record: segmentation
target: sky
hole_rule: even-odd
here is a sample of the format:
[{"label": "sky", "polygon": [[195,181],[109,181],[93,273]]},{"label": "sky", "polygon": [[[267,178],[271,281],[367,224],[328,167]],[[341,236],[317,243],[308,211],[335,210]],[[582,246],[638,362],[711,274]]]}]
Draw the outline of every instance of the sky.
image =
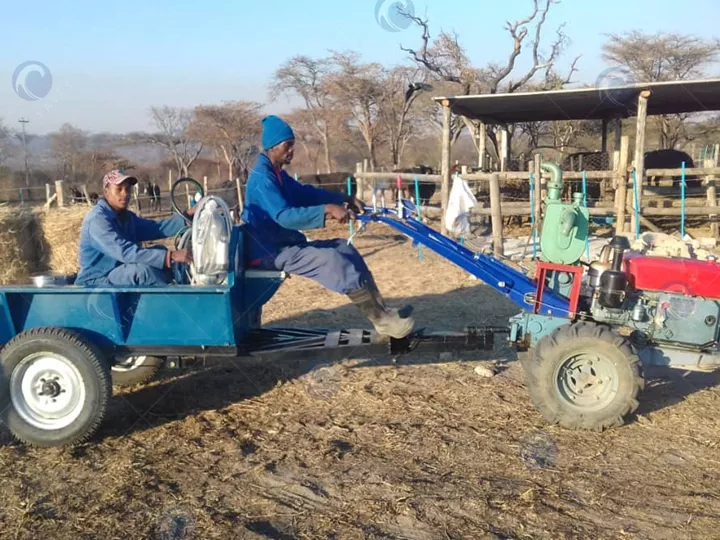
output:
[{"label": "sky", "polygon": [[[394,0],[361,0],[352,2],[314,0],[306,4],[297,1],[187,0],[74,0],[70,2],[35,0],[31,2],[10,2],[3,7],[0,25],[4,46],[0,48],[0,117],[8,125],[19,128],[18,118],[29,119],[28,132],[42,134],[56,130],[65,122],[91,132],[122,132],[152,129],[147,110],[152,106],[191,107],[233,100],[249,100],[267,103],[266,112],[281,114],[299,103],[285,98],[269,104],[267,87],[274,71],[296,53],[319,58],[332,50],[356,50],[364,61],[391,65],[409,62],[399,46],[418,47],[421,33],[415,27],[383,29],[375,15],[386,13]],[[690,33],[703,38],[720,37],[717,27],[717,0],[685,0],[680,11],[675,0],[564,0],[551,8],[546,25],[545,43],[550,43],[557,27],[564,22],[570,43],[558,66],[562,74],[574,57],[581,56],[573,81],[593,84],[607,67],[600,54],[608,33],[629,31]],[[526,17],[531,11],[532,0],[483,1],[479,0],[411,0],[416,14],[428,19],[433,37],[441,30],[455,31],[475,66],[506,61],[512,42],[504,24]],[[46,96],[32,102],[17,96],[12,76],[24,62],[41,62],[51,72],[52,84]],[[21,83],[33,68],[28,67],[19,72]]]}]

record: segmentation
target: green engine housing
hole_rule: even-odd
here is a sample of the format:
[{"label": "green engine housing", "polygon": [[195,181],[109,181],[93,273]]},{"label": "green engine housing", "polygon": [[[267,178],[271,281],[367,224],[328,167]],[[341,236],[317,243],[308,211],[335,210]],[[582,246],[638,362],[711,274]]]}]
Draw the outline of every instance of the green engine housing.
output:
[{"label": "green engine housing", "polygon": [[543,218],[540,238],[541,260],[552,263],[571,265],[577,263],[581,258],[585,250],[589,227],[589,210],[583,206],[582,193],[577,192],[573,194],[573,203],[562,203],[561,196],[563,186],[562,171],[556,164],[544,162],[541,167],[552,175],[548,183],[545,214]]}]

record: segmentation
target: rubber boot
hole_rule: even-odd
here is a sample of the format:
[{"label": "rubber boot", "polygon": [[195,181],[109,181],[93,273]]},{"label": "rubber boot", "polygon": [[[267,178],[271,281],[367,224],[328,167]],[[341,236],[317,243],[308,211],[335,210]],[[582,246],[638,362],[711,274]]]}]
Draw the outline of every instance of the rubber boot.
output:
[{"label": "rubber boot", "polygon": [[373,280],[369,280],[369,283],[359,290],[348,294],[348,296],[357,307],[372,323],[379,334],[389,336],[393,338],[400,339],[410,334],[414,326],[414,321],[411,317],[401,319],[398,310],[391,310],[386,308],[383,300]]}]

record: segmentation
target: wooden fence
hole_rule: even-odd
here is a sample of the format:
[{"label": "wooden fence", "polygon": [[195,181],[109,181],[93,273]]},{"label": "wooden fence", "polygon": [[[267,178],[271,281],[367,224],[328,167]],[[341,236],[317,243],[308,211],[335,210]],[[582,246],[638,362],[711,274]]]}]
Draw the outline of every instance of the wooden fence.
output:
[{"label": "wooden fence", "polygon": [[[643,180],[635,189],[634,164],[629,163],[629,138],[625,135],[621,140],[621,148],[614,153],[614,170],[563,172],[563,181],[576,183],[581,180],[600,180],[602,197],[598,200],[587,202],[590,216],[606,216],[614,218],[616,234],[638,230],[638,224],[650,230],[660,230],[648,218],[655,216],[671,216],[683,218],[687,216],[706,216],[710,221],[712,237],[717,237],[720,212],[717,201],[717,183],[720,178],[720,168],[718,164],[720,145],[716,145],[713,158],[704,162],[702,167],[670,169],[648,169],[644,171]],[[533,217],[535,223],[541,223],[546,195],[546,183],[549,177],[546,173],[533,174],[540,170],[541,156],[537,153],[534,160],[528,164],[528,171],[461,174],[462,178],[470,184],[480,185],[489,195],[489,201],[480,201],[472,212],[481,216],[490,216],[495,240],[502,240],[502,225],[504,217],[515,216]],[[448,193],[451,180],[440,175],[425,175],[367,172],[359,163],[356,176],[359,193],[364,194],[381,186],[393,187],[398,177],[409,187],[414,199],[412,183],[416,179],[425,182],[433,182],[441,186],[442,193]],[[532,178],[535,197],[532,206],[530,200],[512,201],[502,200],[500,186],[509,181],[525,181],[529,183]],[[691,198],[679,198],[680,188],[650,188],[649,180],[657,177],[672,178],[679,184],[683,174],[687,177],[698,177],[702,182],[702,187],[691,190],[687,189],[682,192]],[[437,215],[444,216],[447,197],[441,197],[440,208],[431,206],[420,208],[424,215]],[[668,196],[678,199],[668,201]]]}]

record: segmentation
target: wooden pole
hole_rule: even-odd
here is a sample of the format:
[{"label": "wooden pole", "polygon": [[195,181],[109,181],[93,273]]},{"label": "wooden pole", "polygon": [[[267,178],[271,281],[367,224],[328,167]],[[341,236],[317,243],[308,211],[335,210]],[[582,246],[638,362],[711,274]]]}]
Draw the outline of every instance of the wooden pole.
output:
[{"label": "wooden pole", "polygon": [[206,196],[208,195],[208,191],[207,176],[203,176],[203,189]]},{"label": "wooden pole", "polygon": [[500,130],[501,138],[501,150],[500,171],[506,171],[508,166],[508,162],[509,144],[508,146],[509,138],[508,130],[507,126],[502,126]]},{"label": "wooden pole", "polygon": [[[717,178],[714,174],[707,177],[707,202],[708,206],[717,206],[716,182]],[[710,222],[711,238],[718,238],[718,230],[717,215],[709,215]],[[712,159],[705,160],[704,167],[717,167],[718,161],[718,156],[716,151]]]},{"label": "wooden pole", "polygon": [[51,196],[50,191],[51,191],[49,182],[45,184],[46,190],[46,203],[50,201]]},{"label": "wooden pole", "polygon": [[86,184],[83,184],[81,187],[82,192],[86,200],[86,202],[88,206],[92,206]]},{"label": "wooden pole", "polygon": [[359,162],[356,165],[356,172],[355,176],[356,180],[356,190],[357,188],[356,194],[357,198],[364,201],[365,192],[364,191],[364,179],[360,176],[363,171],[362,170],[363,164]]},{"label": "wooden pole", "polygon": [[[642,187],[644,184],[644,175],[645,171],[644,164],[645,143],[647,114],[647,104],[652,92],[648,90],[642,90],[638,97],[638,103],[637,122],[635,146],[635,181],[637,184],[637,207],[642,209]],[[631,216],[631,231],[637,231],[637,221],[634,210]]]},{"label": "wooden pole", "polygon": [[168,173],[168,192],[169,194],[172,190],[172,170],[169,170]]},{"label": "wooden pole", "polygon": [[486,142],[487,140],[487,128],[486,124],[481,122],[479,125],[478,144],[478,166],[483,172],[485,169]]},{"label": "wooden pole", "polygon": [[56,181],[55,182],[56,191],[57,199],[56,197],[58,207],[60,208],[64,207],[63,180],[58,180]]},{"label": "wooden pole", "polygon": [[242,194],[240,178],[236,177],[235,179],[237,192],[238,202],[238,219],[241,214],[242,214],[243,208],[243,198]]},{"label": "wooden pole", "polygon": [[493,243],[494,255],[499,256],[504,255],[503,245],[502,214],[500,196],[499,175],[495,173],[490,176],[489,187],[491,210],[491,221],[493,237]]},{"label": "wooden pole", "polygon": [[623,233],[625,229],[627,188],[628,178],[629,138],[629,136],[622,136],[621,141],[617,171],[618,177],[618,182],[615,201],[616,213],[615,234],[619,234]]},{"label": "wooden pole", "polygon": [[451,139],[450,134],[451,112],[449,100],[443,100],[442,104],[443,108],[443,126],[441,146],[442,150],[441,174],[442,178],[441,191],[441,206],[442,210],[441,227],[441,231],[444,236],[448,232],[446,227],[444,218],[448,207],[450,178],[451,160]]},{"label": "wooden pole", "polygon": [[536,229],[539,230],[541,220],[542,204],[543,199],[542,192],[542,168],[541,170],[542,156],[537,152],[534,156],[533,168],[534,170],[534,208]]},{"label": "wooden pole", "polygon": [[608,125],[608,118],[603,118],[601,122],[601,152],[607,152]]}]

